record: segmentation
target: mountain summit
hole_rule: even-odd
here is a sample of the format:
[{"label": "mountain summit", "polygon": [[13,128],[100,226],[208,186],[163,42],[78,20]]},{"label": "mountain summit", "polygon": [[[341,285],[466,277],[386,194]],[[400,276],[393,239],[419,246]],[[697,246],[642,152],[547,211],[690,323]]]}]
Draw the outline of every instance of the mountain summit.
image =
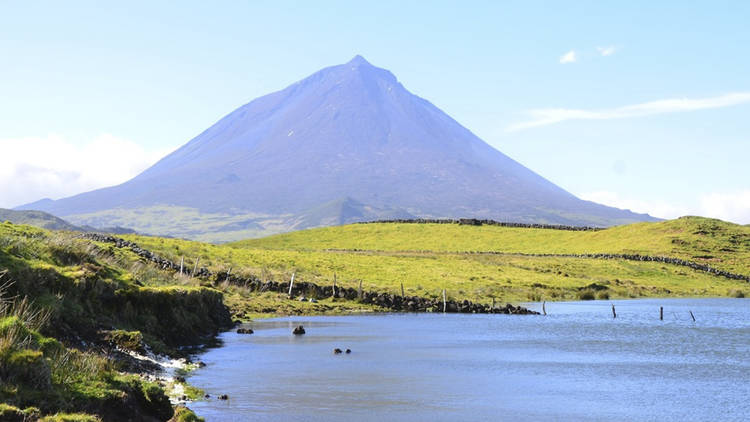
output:
[{"label": "mountain summit", "polygon": [[[195,138],[126,183],[59,200],[41,202],[21,207],[45,210],[79,224],[128,226],[145,232],[218,240],[270,233],[306,227],[394,217],[471,217],[523,222],[605,226],[647,220],[651,217],[580,200],[493,148],[428,101],[409,92],[390,71],[374,66],[358,55],[345,64],[325,68],[280,91],[260,97],[230,113]],[[179,222],[185,229],[168,229]]]}]

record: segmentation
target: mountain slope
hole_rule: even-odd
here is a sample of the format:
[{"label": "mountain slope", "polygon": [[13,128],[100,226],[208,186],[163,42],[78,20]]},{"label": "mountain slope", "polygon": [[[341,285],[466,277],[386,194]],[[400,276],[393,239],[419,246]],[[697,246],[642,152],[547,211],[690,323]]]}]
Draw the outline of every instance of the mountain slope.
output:
[{"label": "mountain slope", "polygon": [[8,221],[15,224],[21,224],[28,225],[51,230],[59,230],[82,231],[83,229],[67,222],[67,221],[45,212],[33,210],[13,210],[0,208],[0,221]]},{"label": "mountain slope", "polygon": [[[92,214],[98,219],[119,213],[113,210],[160,206],[188,207],[202,213],[250,213],[263,216],[250,222],[264,227],[280,215],[292,216],[292,221],[305,220],[324,204],[352,200],[387,214],[405,213],[422,217],[479,217],[510,221],[604,226],[653,219],[645,216],[580,200],[490,146],[429,102],[408,92],[389,71],[374,66],[358,55],[346,64],[326,68],[282,90],[259,98],[232,112],[192,140],[125,184],[54,201],[46,201],[27,205],[68,217],[74,222],[87,223]],[[335,215],[312,220],[336,220]],[[136,225],[126,224],[140,231]]]}]

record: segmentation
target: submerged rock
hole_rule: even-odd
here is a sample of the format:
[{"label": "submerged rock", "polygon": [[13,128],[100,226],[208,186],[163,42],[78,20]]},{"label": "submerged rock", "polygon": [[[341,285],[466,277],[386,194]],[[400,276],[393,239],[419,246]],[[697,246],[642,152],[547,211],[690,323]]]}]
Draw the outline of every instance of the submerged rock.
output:
[{"label": "submerged rock", "polygon": [[300,335],[305,334],[305,330],[303,326],[302,325],[296,326],[293,331],[293,334],[296,335]]}]

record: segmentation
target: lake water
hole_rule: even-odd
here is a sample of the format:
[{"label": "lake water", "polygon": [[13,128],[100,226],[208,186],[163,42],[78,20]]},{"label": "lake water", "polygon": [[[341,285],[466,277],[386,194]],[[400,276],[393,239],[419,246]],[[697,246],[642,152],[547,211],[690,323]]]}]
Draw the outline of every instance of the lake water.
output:
[{"label": "lake water", "polygon": [[[259,321],[248,325],[256,334],[242,336],[233,332],[222,334],[223,347],[212,349],[200,357],[208,366],[194,372],[189,381],[213,396],[189,406],[208,421],[462,421],[466,420],[655,421],[737,421],[750,419],[750,299],[663,299],[647,300],[547,303],[548,316],[425,314],[388,314],[330,317],[298,317]],[[304,324],[307,334],[297,337],[290,333],[295,325]],[[333,348],[352,349],[352,354],[333,355]],[[227,393],[231,399],[222,402],[214,397]],[[664,306],[664,321],[659,321],[659,306]],[[616,304],[617,318],[612,318],[611,303]]]}]

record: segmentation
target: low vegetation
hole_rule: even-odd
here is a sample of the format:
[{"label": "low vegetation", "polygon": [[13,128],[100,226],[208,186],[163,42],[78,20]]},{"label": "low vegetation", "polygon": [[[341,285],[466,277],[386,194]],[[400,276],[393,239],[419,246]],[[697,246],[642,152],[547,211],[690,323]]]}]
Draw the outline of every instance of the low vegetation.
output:
[{"label": "low vegetation", "polygon": [[195,284],[160,286],[172,275],[142,270],[144,265],[135,257],[97,246],[70,233],[54,232],[4,222],[0,227],[0,335],[0,408],[4,420],[46,420],[57,421],[124,420],[167,421],[175,413],[162,385],[145,380],[129,371],[139,371],[130,360],[113,358],[126,355],[125,350],[144,353],[151,351],[180,356],[180,347],[199,344],[232,324],[220,291]]},{"label": "low vegetation", "polygon": [[[91,240],[73,232],[55,232],[7,223],[0,224],[0,268],[4,282],[0,297],[0,413],[1,420],[119,420],[117,415],[137,415],[138,420],[189,421],[201,419],[184,407],[173,408],[165,390],[170,385],[151,382],[135,374],[143,369],[120,357],[132,353],[157,352],[178,357],[185,346],[201,344],[236,320],[275,315],[368,312],[383,310],[377,306],[339,298],[321,297],[291,300],[284,293],[253,290],[245,280],[288,282],[293,274],[296,281],[356,288],[399,295],[439,298],[445,288],[448,298],[482,303],[554,300],[599,300],[661,296],[680,297],[744,297],[750,290],[748,282],[673,263],[574,256],[578,254],[634,254],[674,257],[744,275],[750,274],[750,228],[718,221],[692,217],[658,223],[645,223],[597,231],[572,231],[449,224],[361,224],[310,230],[223,245],[148,236],[122,235],[141,248],[134,248],[103,240]],[[143,258],[143,248],[173,262],[167,270]],[[183,391],[191,398],[199,398],[202,392],[181,381]],[[191,273],[205,267],[204,276],[192,278]],[[173,266],[182,261],[182,274]]]}]

